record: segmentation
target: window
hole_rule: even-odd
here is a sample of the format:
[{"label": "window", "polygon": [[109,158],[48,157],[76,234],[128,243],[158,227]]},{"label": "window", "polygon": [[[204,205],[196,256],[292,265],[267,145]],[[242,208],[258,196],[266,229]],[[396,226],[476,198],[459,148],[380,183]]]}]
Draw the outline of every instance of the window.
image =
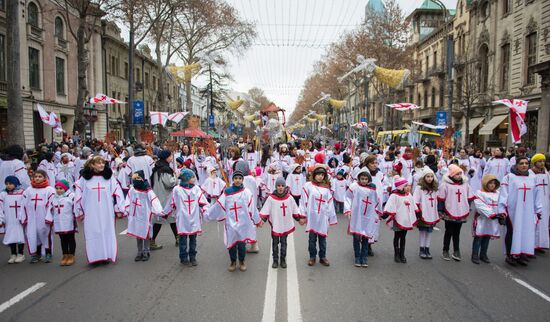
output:
[{"label": "window", "polygon": [[489,69],[488,54],[488,48],[486,44],[482,45],[479,51],[479,55],[478,74],[479,79],[480,93],[485,93],[488,89],[488,73]]},{"label": "window", "polygon": [[436,91],[435,87],[432,87],[431,96],[431,107],[435,107],[436,105]]},{"label": "window", "polygon": [[125,62],[124,65],[124,75],[125,79],[128,79],[129,75],[129,67],[127,62]]},{"label": "window", "polygon": [[[115,112],[116,112],[117,106],[119,104],[112,104],[112,111]],[[112,95],[111,97],[116,99],[117,98],[117,94],[115,90],[114,92],[113,90]]]},{"label": "window", "polygon": [[437,68],[437,51],[434,51],[433,60],[433,64],[434,68]]},{"label": "window", "polygon": [[5,11],[6,9],[6,1],[4,0],[0,0],[0,10]]},{"label": "window", "polygon": [[425,72],[426,74],[424,75],[427,75],[429,68],[429,57],[427,54],[425,57]]},{"label": "window", "polygon": [[56,58],[56,90],[58,95],[64,95],[65,93],[65,60],[61,58],[57,57]]},{"label": "window", "polygon": [[27,19],[29,20],[27,21],[30,25],[38,28],[39,26],[39,11],[37,6],[34,2],[30,2],[28,6]]},{"label": "window", "polygon": [[156,76],[153,76],[152,80],[153,90],[157,91],[155,90],[157,90],[156,85],[157,83]]},{"label": "window", "polygon": [[54,35],[59,39],[60,39],[64,40],[64,28],[62,19],[60,17],[56,17],[55,19],[54,28]]},{"label": "window", "polygon": [[462,77],[458,77],[456,83],[456,93],[457,101],[460,105],[462,103],[463,79]]},{"label": "window", "polygon": [[39,58],[40,53],[39,50],[35,49],[36,48],[29,47],[28,51],[29,59],[29,84],[31,89],[40,89],[40,65],[39,61],[40,57]]},{"label": "window", "polygon": [[483,20],[485,20],[487,18],[488,18],[490,12],[489,11],[489,1],[487,0],[485,2],[484,0],[480,7],[480,15],[482,19]]},{"label": "window", "polygon": [[0,81],[5,81],[7,80],[7,76],[6,53],[6,40],[5,35],[1,34],[0,35]]},{"label": "window", "polygon": [[136,68],[136,72],[135,77],[137,83],[141,83],[141,72],[140,68]]},{"label": "window", "polygon": [[422,98],[420,92],[418,92],[417,96],[417,100],[416,104],[421,105]]},{"label": "window", "polygon": [[536,64],[537,58],[537,33],[530,33],[526,38],[526,83],[527,85],[531,85],[535,83],[535,73],[529,68]]},{"label": "window", "polygon": [[115,56],[111,56],[111,64],[110,68],[111,74],[112,75],[116,76],[118,74],[116,66],[116,58]]},{"label": "window", "polygon": [[423,103],[424,107],[426,107],[427,109],[428,105],[428,91],[426,87],[424,90],[424,105]]},{"label": "window", "polygon": [[445,86],[441,85],[439,87],[439,106],[441,107],[445,106],[445,100],[444,102],[445,96]]},{"label": "window", "polygon": [[503,6],[502,4],[503,16],[504,16],[508,15],[510,11],[511,7],[511,5],[510,0],[502,0]]},{"label": "window", "polygon": [[506,44],[501,47],[501,89],[502,91],[506,91],[508,90],[509,80],[509,76],[510,54],[510,44]]},{"label": "window", "polygon": [[144,86],[145,88],[149,88],[149,74],[150,73],[146,72],[144,78],[144,84],[145,82]]}]

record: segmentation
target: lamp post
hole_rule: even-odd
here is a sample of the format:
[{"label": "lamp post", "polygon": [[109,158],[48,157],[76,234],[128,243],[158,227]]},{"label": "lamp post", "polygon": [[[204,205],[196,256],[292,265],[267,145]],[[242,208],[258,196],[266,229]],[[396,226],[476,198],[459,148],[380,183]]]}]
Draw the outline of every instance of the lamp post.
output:
[{"label": "lamp post", "polygon": [[84,116],[87,121],[87,133],[89,129],[89,139],[93,139],[93,124],[97,119],[97,111],[91,103],[86,102],[83,108]]}]

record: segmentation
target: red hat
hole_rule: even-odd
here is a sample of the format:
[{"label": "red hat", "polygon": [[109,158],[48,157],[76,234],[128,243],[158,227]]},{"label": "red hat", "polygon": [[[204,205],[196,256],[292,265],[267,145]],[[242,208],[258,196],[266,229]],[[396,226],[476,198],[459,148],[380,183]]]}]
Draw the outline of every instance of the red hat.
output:
[{"label": "red hat", "polygon": [[341,146],[340,143],[335,143],[334,147],[336,151],[337,150],[340,150]]},{"label": "red hat", "polygon": [[188,159],[182,163],[188,168],[190,168],[192,163],[191,159]]},{"label": "red hat", "polygon": [[401,173],[401,172],[403,168],[403,166],[401,162],[397,162],[399,163],[395,163],[393,166],[393,168],[396,172]]},{"label": "red hat", "polygon": [[317,163],[324,164],[325,162],[325,154],[320,152],[315,155],[314,159],[316,162]]},{"label": "red hat", "polygon": [[397,190],[401,190],[402,189],[407,185],[408,185],[408,181],[407,180],[403,178],[398,176],[394,176],[394,185]]}]

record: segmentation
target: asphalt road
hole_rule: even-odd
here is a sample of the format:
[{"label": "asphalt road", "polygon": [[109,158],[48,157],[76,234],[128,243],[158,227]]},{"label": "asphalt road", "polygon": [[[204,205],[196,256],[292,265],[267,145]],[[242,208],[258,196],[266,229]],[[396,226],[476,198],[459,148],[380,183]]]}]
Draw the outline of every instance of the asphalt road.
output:
[{"label": "asphalt road", "polygon": [[[471,241],[469,224],[462,231],[462,262],[447,262],[440,259],[443,231],[434,231],[432,246],[433,261],[418,258],[418,231],[411,231],[407,237],[407,264],[393,263],[392,232],[386,227],[381,227],[381,241],[374,246],[375,256],[370,258],[368,268],[353,267],[352,238],[346,234],[347,218],[339,217],[339,225],[330,230],[327,254],[332,266],[307,266],[307,236],[299,226],[293,238],[295,256],[289,255],[287,269],[271,270],[270,240],[268,224],[258,231],[261,252],[247,255],[248,272],[227,272],[229,260],[223,241],[223,225],[216,223],[205,223],[205,232],[198,240],[198,267],[184,267],[179,263],[177,250],[169,227],[163,227],[158,241],[165,247],[153,253],[149,262],[134,262],[135,239],[119,234],[119,260],[115,264],[88,266],[85,261],[82,234],[77,238],[77,263],[71,267],[59,267],[60,245],[56,235],[54,262],[49,264],[41,263],[30,265],[29,261],[16,265],[8,265],[9,248],[0,247],[0,321],[76,321],[280,321],[395,321],[412,320],[435,321],[449,320],[460,321],[547,321],[550,314],[550,255],[540,256],[526,268],[508,266],[503,261],[501,240],[492,241],[489,254],[493,264],[475,265],[469,261]],[[117,232],[125,230],[126,220],[118,220]],[[33,292],[26,291],[34,286]]]}]

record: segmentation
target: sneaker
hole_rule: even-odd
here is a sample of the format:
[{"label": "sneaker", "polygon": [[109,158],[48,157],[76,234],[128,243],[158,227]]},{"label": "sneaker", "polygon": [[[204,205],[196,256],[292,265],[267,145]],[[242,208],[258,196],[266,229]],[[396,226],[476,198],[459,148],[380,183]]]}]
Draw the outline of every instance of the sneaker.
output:
[{"label": "sneaker", "polygon": [[459,250],[455,250],[452,255],[453,256],[451,256],[453,260],[457,261],[461,261],[461,255]]},{"label": "sneaker", "polygon": [[15,260],[15,263],[21,263],[25,260],[25,256],[22,254],[18,254]]},{"label": "sneaker", "polygon": [[329,262],[326,258],[322,258],[321,260],[320,258],[320,264],[327,267],[331,265],[330,264]]},{"label": "sneaker", "polygon": [[314,258],[310,258],[308,262],[308,266],[314,266],[316,262],[316,259]]},{"label": "sneaker", "polygon": [[32,255],[30,262],[31,264],[38,263],[40,260],[40,255],[34,254],[36,255]]},{"label": "sneaker", "polygon": [[190,262],[191,266],[197,266],[198,264],[195,258],[191,258],[193,259],[190,259]]},{"label": "sneaker", "polygon": [[8,261],[8,264],[14,264],[17,257],[16,255],[11,255]]},{"label": "sneaker", "polygon": [[228,271],[230,272],[234,272],[236,269],[236,262],[234,261],[233,260],[230,264],[229,268],[228,266]]},{"label": "sneaker", "polygon": [[155,244],[157,243],[153,240],[151,240],[150,245],[150,250],[158,250],[163,248],[163,246],[161,245]]},{"label": "sneaker", "polygon": [[239,266],[239,268],[241,272],[245,272],[247,269],[247,267],[244,261],[240,261]]},{"label": "sneaker", "polygon": [[272,268],[276,269],[276,267],[277,269],[279,265],[277,261],[273,261],[272,266]]},{"label": "sneaker", "polygon": [[451,260],[451,256],[449,255],[449,251],[444,250],[442,254],[442,258],[447,261],[450,261]]},{"label": "sneaker", "polygon": [[150,254],[148,253],[144,253],[141,260],[144,261],[148,261],[150,258]]},{"label": "sneaker", "polygon": [[257,242],[252,244],[251,244],[249,249],[247,249],[247,253],[258,253],[259,251],[259,247]]},{"label": "sneaker", "polygon": [[419,256],[422,259],[427,259],[426,251],[425,249],[427,248],[423,247],[420,247]]},{"label": "sneaker", "polygon": [[190,262],[189,260],[185,259],[184,260],[180,260],[180,262],[182,265],[189,266]]},{"label": "sneaker", "polygon": [[355,258],[354,265],[356,267],[361,267],[361,262],[359,258]]},{"label": "sneaker", "polygon": [[287,268],[286,261],[284,258],[281,258],[280,263],[280,267],[284,269]]},{"label": "sneaker", "polygon": [[472,254],[471,259],[471,261],[475,264],[479,265],[480,263],[480,259],[478,255],[474,254]]},{"label": "sneaker", "polygon": [[369,265],[365,262],[364,262],[360,265],[364,268],[367,268],[368,266]]},{"label": "sneaker", "polygon": [[143,257],[143,254],[138,254],[134,259],[135,262],[142,261]]},{"label": "sneaker", "polygon": [[44,259],[44,263],[50,263],[52,260],[52,255],[50,254],[46,254]]}]

